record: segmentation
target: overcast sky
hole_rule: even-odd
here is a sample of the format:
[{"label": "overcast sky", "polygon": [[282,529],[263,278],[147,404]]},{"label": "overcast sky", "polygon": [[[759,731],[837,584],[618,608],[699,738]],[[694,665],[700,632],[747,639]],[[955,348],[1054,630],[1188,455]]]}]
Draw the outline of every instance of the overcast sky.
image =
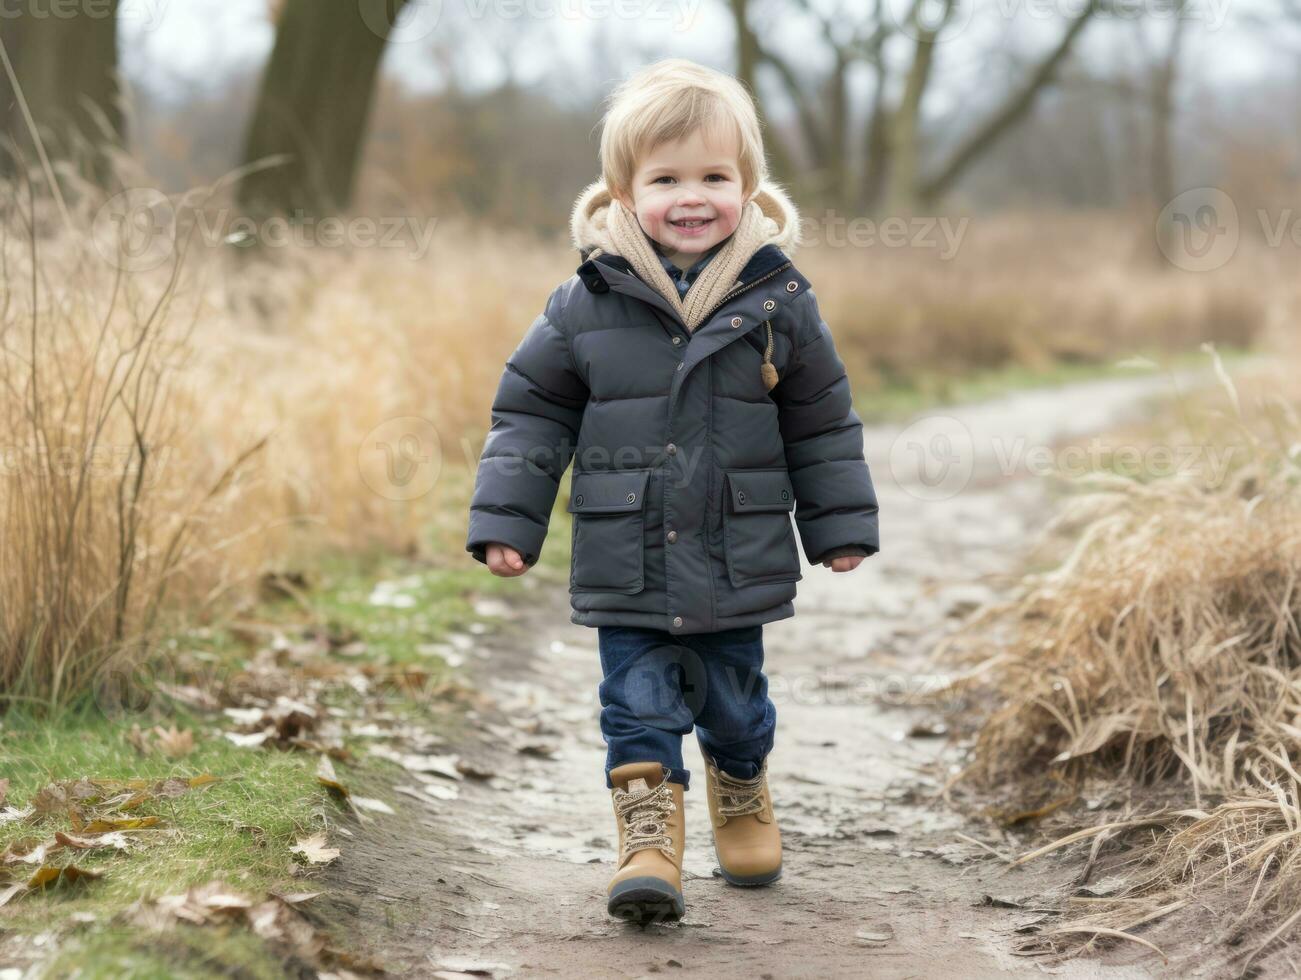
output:
[{"label": "overcast sky", "polygon": [[[431,39],[456,34],[465,50],[463,81],[487,86],[501,79],[500,37],[507,39],[517,80],[527,85],[549,73],[576,87],[604,93],[613,81],[592,68],[594,48],[612,52],[601,67],[617,76],[647,57],[679,55],[722,66],[731,65],[732,29],[722,0],[410,0],[401,30],[386,56],[385,66],[416,88],[439,88],[442,77],[430,53]],[[274,41],[265,0],[123,0],[123,60],[128,76],[160,94],[200,87],[245,64],[261,68]],[[1297,36],[1249,28],[1250,14],[1272,0],[1186,0],[1194,28],[1187,35],[1186,73],[1205,83],[1251,80],[1266,74],[1295,73],[1297,46],[1290,56],[1273,46],[1292,43]],[[959,61],[981,57],[989,47],[963,43],[996,32],[1033,42],[1040,35],[1048,42],[1060,28],[1059,11],[1072,11],[1080,0],[977,0],[958,9],[975,14],[972,23],[951,46],[941,45],[941,57]],[[776,24],[759,24],[765,43],[807,58],[823,53],[813,26],[793,17]],[[1115,46],[1117,25],[1090,28],[1086,50],[1096,58],[1109,58]],[[630,8],[641,12],[635,19],[619,15]],[[1162,0],[1141,0],[1156,9]],[[838,0],[821,0],[834,7]]]}]

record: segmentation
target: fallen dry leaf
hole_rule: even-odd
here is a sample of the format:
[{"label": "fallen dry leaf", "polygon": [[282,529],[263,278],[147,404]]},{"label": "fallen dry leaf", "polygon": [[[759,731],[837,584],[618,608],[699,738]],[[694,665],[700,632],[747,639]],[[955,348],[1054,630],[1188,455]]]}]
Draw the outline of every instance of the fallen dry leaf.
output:
[{"label": "fallen dry leaf", "polygon": [[58,847],[56,842],[42,842],[35,838],[24,838],[10,843],[0,855],[0,864],[9,865],[17,863],[34,864],[43,864],[49,851]]},{"label": "fallen dry leaf", "polygon": [[79,836],[58,831],[55,835],[55,839],[61,846],[79,850],[89,850],[107,848],[125,851],[129,849],[130,845],[128,838],[119,831],[105,833],[93,836]]},{"label": "fallen dry leaf", "polygon": [[293,853],[300,854],[309,864],[329,864],[340,856],[340,850],[326,846],[326,832],[321,832],[300,840],[289,849]]},{"label": "fallen dry leaf", "polygon": [[62,867],[45,865],[39,868],[27,882],[26,887],[30,890],[48,887],[57,884],[66,884],[70,885],[85,880],[94,880],[102,877],[104,873],[80,868],[74,865],[69,865]]},{"label": "fallen dry leaf", "polygon": [[362,809],[392,815],[396,813],[390,805],[381,800],[351,795],[350,801],[354,807]]},{"label": "fallen dry leaf", "polygon": [[79,834],[96,834],[117,831],[145,829],[161,825],[161,818],[154,816],[119,818],[97,818],[77,827],[74,821],[74,826]]},{"label": "fallen dry leaf", "polygon": [[406,754],[399,757],[399,763],[409,771],[417,773],[432,773],[460,781],[464,777],[460,767],[461,762],[460,757],[454,754],[440,755],[428,755]]},{"label": "fallen dry leaf", "polygon": [[261,731],[249,733],[225,732],[224,737],[238,747],[254,748],[262,746],[274,732],[274,728],[268,727]]},{"label": "fallen dry leaf", "polygon": [[456,767],[458,771],[466,776],[474,779],[485,780],[489,779],[496,775],[495,771],[465,760],[462,760],[457,763]]},{"label": "fallen dry leaf", "polygon": [[156,689],[170,698],[188,706],[205,711],[215,711],[221,706],[211,693],[198,687],[189,685],[172,685],[164,683],[157,683]]},{"label": "fallen dry leaf", "polygon": [[[181,894],[163,897],[154,902],[142,901],[133,904],[125,915],[137,924],[160,932],[174,927],[178,921],[201,925],[236,922],[245,924],[286,960],[298,960],[317,967],[317,972],[324,977],[326,968],[333,969],[337,964],[358,962],[345,952],[327,947],[325,937],[300,913],[293,908],[293,903],[276,895],[256,901],[220,881],[213,881]],[[320,893],[306,893],[287,897],[299,902],[305,901]],[[369,972],[379,972],[377,964],[365,964]],[[4,893],[0,892],[0,905],[5,900]]]},{"label": "fallen dry leaf", "polygon": [[272,898],[249,910],[246,915],[247,922],[255,934],[270,942],[282,944],[292,950],[296,957],[313,963],[325,950],[325,939],[305,918],[284,901]]},{"label": "fallen dry leaf", "polygon": [[273,897],[277,898],[290,905],[296,905],[304,903],[325,893],[322,892],[302,892],[283,894],[272,892]]},{"label": "fallen dry leaf", "polygon": [[203,885],[192,887],[184,893],[160,897],[155,904],[158,911],[199,925],[225,918],[237,917],[253,906],[253,901],[221,881],[213,880]]},{"label": "fallen dry leaf", "polygon": [[[243,735],[243,739],[230,738],[236,745],[259,745],[269,739],[274,739],[277,744],[290,748],[297,740],[304,739],[318,728],[323,716],[318,709],[304,702],[279,695],[270,707],[226,708],[223,712],[244,731],[226,734],[229,739],[231,735]],[[260,736],[255,741],[247,736]]]},{"label": "fallen dry leaf", "polygon": [[349,790],[339,780],[332,761],[328,755],[322,755],[316,773],[319,783],[334,792],[346,799],[350,796]]},{"label": "fallen dry leaf", "polygon": [[159,726],[153,729],[157,746],[161,752],[169,758],[176,759],[182,758],[193,752],[195,748],[194,736],[192,730],[180,730],[174,727],[165,730]]}]

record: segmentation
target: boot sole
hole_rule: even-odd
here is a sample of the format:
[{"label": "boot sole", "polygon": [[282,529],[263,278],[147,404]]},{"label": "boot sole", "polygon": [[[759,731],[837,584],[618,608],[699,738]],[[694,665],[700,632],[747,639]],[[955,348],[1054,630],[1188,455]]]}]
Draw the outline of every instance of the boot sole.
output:
[{"label": "boot sole", "polygon": [[782,872],[782,867],[780,863],[775,870],[754,875],[745,876],[731,874],[723,866],[715,845],[715,855],[718,862],[717,869],[721,875],[728,884],[744,887],[755,887],[770,884],[780,879]]},{"label": "boot sole", "polygon": [[607,906],[609,914],[626,921],[642,924],[678,920],[685,914],[685,905],[682,894],[662,879],[651,876],[639,876],[619,882],[610,893]]}]

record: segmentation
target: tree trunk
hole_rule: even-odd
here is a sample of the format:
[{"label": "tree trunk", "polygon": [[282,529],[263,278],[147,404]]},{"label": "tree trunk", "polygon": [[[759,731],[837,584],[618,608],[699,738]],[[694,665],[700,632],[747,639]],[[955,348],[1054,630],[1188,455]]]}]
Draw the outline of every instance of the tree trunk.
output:
[{"label": "tree trunk", "polygon": [[240,184],[240,204],[254,217],[282,213],[297,217],[339,213],[350,205],[379,66],[390,31],[407,0],[286,0],[279,16],[276,39],[246,139],[245,164],[284,154],[286,161],[248,175]]},{"label": "tree trunk", "polygon": [[1165,213],[1165,207],[1175,196],[1176,181],[1174,157],[1172,146],[1175,123],[1175,91],[1184,30],[1183,1],[1179,0],[1174,7],[1174,17],[1168,48],[1153,77],[1151,103],[1152,114],[1151,169],[1151,189],[1157,213],[1157,250],[1163,255],[1174,254],[1177,231],[1170,215]]},{"label": "tree trunk", "polygon": [[8,72],[0,66],[0,129],[7,151],[0,155],[0,170],[11,175],[15,169],[14,152],[25,168],[37,165],[40,157],[23,104],[24,99],[49,161],[72,161],[82,175],[104,186],[111,180],[111,166],[104,146],[122,146],[125,139],[118,70],[117,31],[118,0],[109,0],[91,14],[87,11],[71,17],[58,17],[45,10],[42,16],[29,13],[0,17],[0,37],[22,93],[16,92]]},{"label": "tree trunk", "polygon": [[729,0],[735,26],[737,42],[737,67],[736,76],[749,91],[754,101],[764,137],[772,178],[785,184],[793,175],[794,170],[788,153],[772,127],[757,89],[757,71],[762,55],[757,38],[750,26],[748,16],[748,0]]},{"label": "tree trunk", "polygon": [[953,10],[953,2],[946,2],[940,25],[934,29],[923,29],[919,15],[921,1],[915,0],[910,18],[917,32],[915,48],[900,100],[891,117],[888,133],[889,172],[886,183],[886,205],[891,214],[905,216],[916,207],[920,195],[921,167],[919,142],[922,102],[929,83],[934,62],[935,42]]}]

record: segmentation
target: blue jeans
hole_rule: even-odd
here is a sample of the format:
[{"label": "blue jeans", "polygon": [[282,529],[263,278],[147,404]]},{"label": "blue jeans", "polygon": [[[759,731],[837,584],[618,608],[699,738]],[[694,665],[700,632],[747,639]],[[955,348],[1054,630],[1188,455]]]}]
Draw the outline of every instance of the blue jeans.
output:
[{"label": "blue jeans", "polygon": [[671,770],[668,779],[689,788],[689,772],[683,764],[681,737],[695,729],[702,748],[730,775],[743,779],[755,777],[774,744],[776,709],[768,695],[768,681],[762,670],[764,654],[761,625],[717,632],[676,636],[662,630],[634,627],[598,627],[600,656],[604,678],[599,687],[601,730],[607,745],[606,786],[613,789],[609,771],[629,762],[657,761]]}]

